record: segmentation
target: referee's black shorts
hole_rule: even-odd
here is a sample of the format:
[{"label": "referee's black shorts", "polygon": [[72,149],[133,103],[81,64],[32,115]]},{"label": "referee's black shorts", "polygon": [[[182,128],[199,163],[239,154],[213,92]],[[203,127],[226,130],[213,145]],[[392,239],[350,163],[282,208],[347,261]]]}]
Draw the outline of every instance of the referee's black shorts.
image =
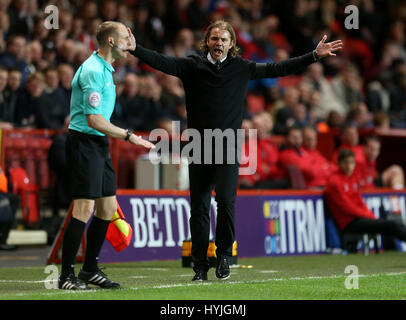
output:
[{"label": "referee's black shorts", "polygon": [[109,141],[107,136],[101,136],[91,135],[72,130],[69,130],[66,145],[66,154],[70,185],[73,199],[96,199],[104,197],[113,196],[116,194],[116,175],[112,163],[109,148]]}]

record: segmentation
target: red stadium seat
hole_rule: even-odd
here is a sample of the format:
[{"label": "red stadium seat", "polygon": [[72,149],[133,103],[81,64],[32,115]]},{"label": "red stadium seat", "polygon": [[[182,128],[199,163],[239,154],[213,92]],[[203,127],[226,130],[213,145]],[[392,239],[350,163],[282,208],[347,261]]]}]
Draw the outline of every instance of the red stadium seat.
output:
[{"label": "red stadium seat", "polygon": [[23,216],[23,223],[27,226],[33,226],[39,222],[39,202],[38,187],[35,185],[30,183],[30,180],[26,172],[23,168],[9,168],[10,179],[11,183],[13,192],[19,195],[21,200],[21,205]]}]

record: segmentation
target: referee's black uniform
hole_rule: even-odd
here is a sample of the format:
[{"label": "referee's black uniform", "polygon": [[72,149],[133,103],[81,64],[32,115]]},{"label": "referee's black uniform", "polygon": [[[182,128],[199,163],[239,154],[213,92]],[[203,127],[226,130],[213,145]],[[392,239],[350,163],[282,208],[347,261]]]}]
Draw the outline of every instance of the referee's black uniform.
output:
[{"label": "referee's black uniform", "polygon": [[[179,77],[182,81],[185,91],[188,127],[198,130],[203,135],[203,129],[233,129],[236,137],[237,129],[241,128],[245,102],[246,88],[249,80],[254,79],[279,77],[299,71],[315,61],[314,57],[311,52],[302,56],[293,58],[277,63],[257,63],[237,57],[228,56],[224,62],[217,66],[210,62],[205,55],[201,56],[195,55],[184,58],[167,57],[137,44],[136,49],[133,54],[154,68],[168,74]],[[189,169],[191,208],[191,214],[190,223],[192,239],[192,259],[194,263],[194,270],[209,270],[207,251],[209,242],[210,222],[209,218],[211,195],[213,186],[216,194],[215,198],[217,203],[217,217],[216,236],[217,256],[232,256],[232,246],[235,238],[234,223],[234,208],[238,179],[239,163],[234,164],[190,164]]]}]

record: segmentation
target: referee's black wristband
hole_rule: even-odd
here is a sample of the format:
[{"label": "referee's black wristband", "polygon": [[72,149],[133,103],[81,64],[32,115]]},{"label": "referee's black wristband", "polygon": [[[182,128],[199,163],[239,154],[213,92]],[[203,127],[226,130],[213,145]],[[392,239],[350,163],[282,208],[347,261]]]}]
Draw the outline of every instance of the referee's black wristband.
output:
[{"label": "referee's black wristband", "polygon": [[130,137],[133,133],[133,131],[129,129],[126,129],[126,138],[125,136],[124,141],[128,141],[130,138]]}]

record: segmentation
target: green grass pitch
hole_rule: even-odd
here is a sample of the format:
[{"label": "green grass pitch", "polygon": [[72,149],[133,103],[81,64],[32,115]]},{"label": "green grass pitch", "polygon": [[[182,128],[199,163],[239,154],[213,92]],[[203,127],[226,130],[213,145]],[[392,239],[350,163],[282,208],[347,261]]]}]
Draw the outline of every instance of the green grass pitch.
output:
[{"label": "green grass pitch", "polygon": [[[181,261],[157,261],[130,263],[101,264],[106,267],[105,272],[109,277],[123,285],[121,290],[103,290],[95,288],[89,291],[75,292],[49,289],[45,289],[46,279],[49,275],[44,272],[45,267],[7,268],[0,268],[0,300],[21,300],[25,299],[36,300],[62,300],[67,299],[82,300],[101,300],[105,299],[136,300],[219,300],[290,300],[315,299],[319,300],[384,299],[406,300],[406,253],[394,252],[386,252],[382,254],[366,256],[355,254],[344,256],[323,255],[313,256],[242,258],[238,259],[239,267],[231,268],[231,277],[224,281],[216,280],[213,269],[209,269],[209,281],[197,283],[190,282],[193,275],[192,268],[181,268]],[[345,274],[345,268],[351,264],[358,268],[359,276],[355,277],[353,271]],[[352,287],[356,286],[358,280],[358,288],[348,289],[344,285],[349,283]],[[76,265],[77,273],[81,265]]]}]

